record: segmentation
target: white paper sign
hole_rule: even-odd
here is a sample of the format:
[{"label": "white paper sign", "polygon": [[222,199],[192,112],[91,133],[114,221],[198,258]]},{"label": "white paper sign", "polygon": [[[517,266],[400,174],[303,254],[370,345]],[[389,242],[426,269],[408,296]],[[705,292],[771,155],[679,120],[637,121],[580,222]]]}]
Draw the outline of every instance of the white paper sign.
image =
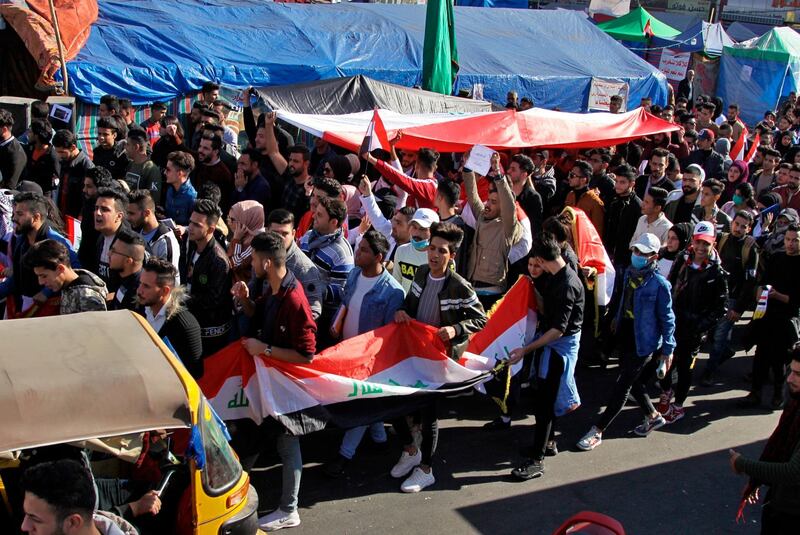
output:
[{"label": "white paper sign", "polygon": [[50,112],[50,117],[58,120],[64,123],[70,123],[72,115],[72,110],[68,107],[63,106],[58,104],[52,104]]},{"label": "white paper sign", "polygon": [[588,102],[588,110],[609,111],[609,106],[611,97],[617,95],[622,97],[622,105],[619,111],[624,113],[627,109],[628,95],[628,84],[623,82],[592,77]]},{"label": "white paper sign", "polygon": [[690,63],[691,53],[685,52],[677,52],[670,49],[663,49],[659,63],[659,70],[663,72],[669,81],[680,81],[684,79]]},{"label": "white paper sign", "polygon": [[481,145],[474,145],[471,150],[469,157],[465,165],[466,168],[470,169],[476,173],[485,176],[488,174],[491,167],[491,157],[496,151],[485,146]]}]

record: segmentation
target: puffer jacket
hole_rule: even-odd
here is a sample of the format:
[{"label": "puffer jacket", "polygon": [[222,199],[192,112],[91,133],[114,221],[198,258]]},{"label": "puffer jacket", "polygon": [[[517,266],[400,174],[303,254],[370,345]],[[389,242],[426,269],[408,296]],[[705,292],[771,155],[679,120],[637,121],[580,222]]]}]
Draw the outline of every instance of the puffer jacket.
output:
[{"label": "puffer jacket", "polygon": [[74,270],[78,274],[78,278],[66,287],[62,288],[61,292],[60,313],[61,315],[92,311],[107,311],[106,304],[107,289],[103,280],[98,276],[88,271],[81,269]]},{"label": "puffer jacket", "polygon": [[691,246],[676,258],[670,272],[669,278],[673,291],[673,305],[679,332],[685,336],[699,336],[711,329],[726,313],[726,305],[728,297],[727,274],[723,268],[716,250],[712,250],[706,265],[699,269],[693,267],[693,250]]},{"label": "puffer jacket", "polygon": [[[472,286],[463,278],[451,270],[447,270],[446,274],[447,278],[439,295],[441,325],[454,327],[457,335],[450,342],[450,358],[458,360],[465,350],[468,344],[469,335],[480,330],[486,325],[487,317]],[[429,266],[423,265],[417,269],[411,288],[400,310],[404,310],[412,317],[416,317],[419,301],[427,283],[430,270]]]}]

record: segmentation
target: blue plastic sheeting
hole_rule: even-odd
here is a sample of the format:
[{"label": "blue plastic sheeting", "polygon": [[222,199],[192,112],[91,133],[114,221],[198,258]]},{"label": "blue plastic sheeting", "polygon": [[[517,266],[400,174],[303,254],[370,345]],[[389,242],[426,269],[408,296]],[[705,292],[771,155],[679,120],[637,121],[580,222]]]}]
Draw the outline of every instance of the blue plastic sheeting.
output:
[{"label": "blue plastic sheeting", "polygon": [[455,0],[455,6],[486,7],[503,8],[528,9],[528,0]]},{"label": "blue plastic sheeting", "polygon": [[724,53],[721,60],[718,84],[718,94],[726,104],[737,103],[740,107],[740,115],[747,124],[753,125],[760,121],[767,110],[775,110],[781,97],[785,96],[798,89],[798,78],[800,74],[800,58],[792,57],[785,61],[776,61],[732,56]]},{"label": "blue plastic sheeting", "polygon": [[[167,99],[198,90],[204,81],[213,80],[230,87],[282,85],[359,74],[383,81],[408,86],[420,84],[424,35],[425,6],[373,4],[304,5],[264,2],[260,0],[106,0],[99,2],[100,14],[82,51],[68,66],[72,90],[79,99],[94,103],[106,92],[131,99],[136,105]],[[572,111],[585,111],[592,77],[622,80],[629,84],[629,101],[636,104],[642,96],[651,96],[656,104],[666,103],[665,76],[598,29],[579,12],[460,7],[454,9],[461,70],[456,87],[472,89],[474,83],[484,84],[484,98],[503,103],[509,89],[533,98],[537,106]]]},{"label": "blue plastic sheeting", "polygon": [[668,47],[674,51],[683,52],[704,52],[711,56],[717,56],[721,55],[724,46],[732,46],[734,42],[725,31],[720,23],[712,24],[700,21],[673,38],[664,38],[654,37],[651,42],[651,47]]}]

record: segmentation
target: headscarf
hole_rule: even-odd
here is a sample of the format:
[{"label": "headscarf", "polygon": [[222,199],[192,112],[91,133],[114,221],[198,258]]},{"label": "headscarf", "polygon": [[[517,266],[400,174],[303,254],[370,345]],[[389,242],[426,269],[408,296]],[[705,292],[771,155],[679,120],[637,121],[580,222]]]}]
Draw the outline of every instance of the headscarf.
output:
[{"label": "headscarf", "polygon": [[742,160],[736,160],[732,162],[731,167],[736,167],[740,172],[740,176],[737,182],[729,182],[726,177],[724,181],[724,190],[720,200],[726,202],[732,199],[736,188],[739,184],[748,180],[749,176],[749,167],[747,163]]},{"label": "headscarf", "polygon": [[675,233],[679,243],[679,248],[674,252],[669,252],[665,245],[659,252],[659,258],[670,260],[674,260],[686,247],[693,232],[693,225],[687,221],[682,223],[678,223],[672,226],[670,230]]},{"label": "headscarf", "polygon": [[327,163],[329,164],[333,172],[333,178],[337,180],[341,184],[347,183],[352,171],[352,167],[350,161],[347,157],[338,155],[330,158]]},{"label": "headscarf", "polygon": [[246,200],[237,203],[232,206],[229,213],[229,218],[233,218],[244,230],[242,242],[245,246],[249,246],[252,238],[264,230],[264,210],[262,205],[256,201],[250,200]]}]

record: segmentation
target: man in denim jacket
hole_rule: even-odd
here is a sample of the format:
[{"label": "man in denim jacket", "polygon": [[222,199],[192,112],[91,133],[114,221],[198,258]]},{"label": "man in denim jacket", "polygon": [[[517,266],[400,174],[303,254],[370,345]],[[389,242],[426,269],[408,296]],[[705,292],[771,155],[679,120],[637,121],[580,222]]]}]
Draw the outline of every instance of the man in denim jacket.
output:
[{"label": "man in denim jacket", "polygon": [[675,347],[675,316],[672,310],[671,287],[665,278],[658,273],[655,262],[661,241],[653,234],[645,233],[632,246],[631,266],[627,270],[613,326],[621,351],[620,374],[614,387],[608,405],[599,420],[577,444],[580,449],[588,452],[602,443],[602,434],[621,410],[631,392],[644,414],[644,422],[635,429],[636,434],[644,436],[665,424],[664,418],[654,407],[646,391],[645,383],[654,373],[661,362],[666,361],[667,370]]},{"label": "man in denim jacket", "polygon": [[[354,267],[350,272],[344,285],[342,302],[344,318],[340,326],[335,320],[331,330],[333,338],[347,339],[381,327],[393,321],[395,313],[403,304],[405,295],[402,287],[382,264],[389,251],[389,241],[380,233],[373,229],[364,234],[355,252]],[[387,440],[383,422],[379,421],[367,426],[352,428],[345,433],[337,458],[323,466],[325,474],[331,477],[343,476],[347,465],[353,457],[367,429],[375,443],[385,445]]]}]

